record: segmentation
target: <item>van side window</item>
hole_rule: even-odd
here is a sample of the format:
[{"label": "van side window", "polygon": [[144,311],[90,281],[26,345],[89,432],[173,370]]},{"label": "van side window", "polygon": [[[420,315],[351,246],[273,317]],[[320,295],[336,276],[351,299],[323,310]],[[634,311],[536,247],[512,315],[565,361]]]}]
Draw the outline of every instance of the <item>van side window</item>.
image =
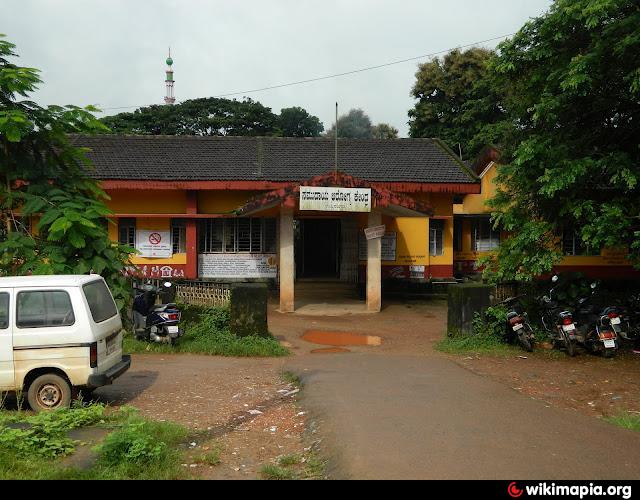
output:
[{"label": "van side window", "polygon": [[3,291],[0,295],[0,329],[7,329],[9,325],[9,294]]},{"label": "van side window", "polygon": [[48,291],[29,291],[19,292],[17,298],[17,316],[16,323],[19,328],[26,328],[68,326],[73,325],[75,321],[74,313],[68,293],[64,291],[58,291],[50,290]]},{"label": "van side window", "polygon": [[90,310],[94,322],[99,323],[113,317],[117,314],[117,309],[110,292],[104,281],[100,280],[83,285],[83,288]]}]

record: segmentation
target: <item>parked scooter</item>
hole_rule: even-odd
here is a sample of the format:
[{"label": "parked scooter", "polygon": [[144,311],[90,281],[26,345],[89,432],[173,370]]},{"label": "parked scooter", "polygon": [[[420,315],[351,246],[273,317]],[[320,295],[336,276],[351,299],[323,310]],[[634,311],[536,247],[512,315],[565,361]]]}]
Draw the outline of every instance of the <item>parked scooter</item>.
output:
[{"label": "parked scooter", "polygon": [[597,285],[595,282],[590,285],[591,291],[590,295],[579,299],[575,317],[577,329],[576,332],[576,340],[588,351],[594,353],[599,353],[606,357],[611,357],[616,354],[618,347],[618,333],[622,331],[621,322],[618,309],[614,306],[610,306],[600,307],[595,305],[593,298]]},{"label": "parked scooter", "polygon": [[[162,294],[163,290],[150,284],[146,284],[138,289],[139,293],[134,299],[132,308],[135,336],[139,340],[151,341],[161,343],[175,344],[176,340],[184,334],[184,330],[178,326],[182,315],[175,303],[155,304],[158,296]],[[162,285],[168,290],[174,285],[170,282],[166,282]]]},{"label": "parked scooter", "polygon": [[507,307],[507,313],[505,325],[505,330],[503,336],[503,340],[510,343],[518,342],[522,348],[532,353],[535,340],[535,336],[527,314],[519,300],[523,295],[509,298],[500,303]]},{"label": "parked scooter", "polygon": [[[576,327],[574,323],[572,312],[563,308],[553,296],[558,284],[549,290],[548,294],[540,298],[539,302],[542,310],[542,314],[541,318],[543,327],[549,334],[554,347],[559,347],[563,344],[566,349],[568,354],[572,357],[576,355]],[[555,274],[552,279],[552,283],[558,283],[559,277]]]}]

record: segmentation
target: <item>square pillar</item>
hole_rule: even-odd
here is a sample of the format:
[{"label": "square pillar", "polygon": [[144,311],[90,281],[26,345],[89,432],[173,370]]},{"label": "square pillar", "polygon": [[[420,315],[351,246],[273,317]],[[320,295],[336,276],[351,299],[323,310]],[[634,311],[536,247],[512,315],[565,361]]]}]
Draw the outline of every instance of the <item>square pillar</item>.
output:
[{"label": "square pillar", "polygon": [[[367,239],[367,278],[366,282],[367,290],[367,310],[371,312],[379,312],[381,309],[381,238]],[[368,216],[368,227],[377,226],[382,224],[382,213],[371,211]]]},{"label": "square pillar", "polygon": [[[186,261],[185,278],[190,279],[198,279],[198,265],[197,242],[197,220],[192,218],[188,218],[185,223],[186,249]],[[189,189],[186,194],[187,198],[186,214],[197,214],[197,192]]]},{"label": "square pillar", "polygon": [[198,265],[197,242],[197,223],[196,219],[187,219],[186,222],[186,261],[185,278],[194,280],[198,278]]},{"label": "square pillar", "polygon": [[294,275],[295,271],[294,250],[294,237],[293,208],[284,206],[280,206],[280,213],[279,236],[279,262],[280,296],[280,312],[294,312]]}]

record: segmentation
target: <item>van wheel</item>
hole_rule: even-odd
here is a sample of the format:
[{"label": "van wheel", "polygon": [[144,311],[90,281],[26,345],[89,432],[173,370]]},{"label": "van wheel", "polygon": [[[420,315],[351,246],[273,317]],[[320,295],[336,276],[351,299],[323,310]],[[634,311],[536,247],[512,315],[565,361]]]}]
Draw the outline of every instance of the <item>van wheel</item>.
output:
[{"label": "van wheel", "polygon": [[28,389],[27,396],[28,403],[32,410],[36,412],[46,410],[52,410],[60,408],[66,408],[70,406],[72,391],[68,382],[63,378],[53,373],[49,373],[38,377],[31,383]]}]

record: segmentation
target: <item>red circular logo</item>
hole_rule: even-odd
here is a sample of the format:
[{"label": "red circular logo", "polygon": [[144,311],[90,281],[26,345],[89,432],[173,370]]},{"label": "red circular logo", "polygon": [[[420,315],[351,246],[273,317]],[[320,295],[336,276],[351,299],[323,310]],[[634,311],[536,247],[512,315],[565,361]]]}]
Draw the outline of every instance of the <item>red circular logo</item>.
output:
[{"label": "red circular logo", "polygon": [[520,497],[523,493],[523,490],[519,489],[516,484],[516,482],[511,482],[508,487],[508,493],[511,497],[516,498]]},{"label": "red circular logo", "polygon": [[162,239],[161,235],[158,233],[155,232],[150,234],[148,239],[151,244],[156,245],[160,243]]}]

